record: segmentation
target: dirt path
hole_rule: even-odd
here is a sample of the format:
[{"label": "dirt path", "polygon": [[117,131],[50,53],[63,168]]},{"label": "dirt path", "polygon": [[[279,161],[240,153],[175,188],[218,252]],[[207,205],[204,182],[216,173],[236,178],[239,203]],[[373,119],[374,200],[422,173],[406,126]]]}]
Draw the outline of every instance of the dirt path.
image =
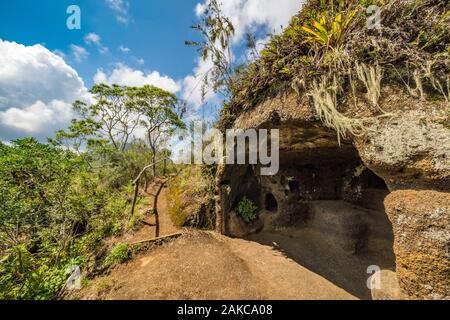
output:
[{"label": "dirt path", "polygon": [[171,234],[182,231],[172,223],[169,213],[168,202],[168,190],[165,181],[160,181],[150,187],[147,198],[144,204],[150,207],[154,211],[147,215],[143,222],[143,226],[136,232],[130,236],[126,237],[125,242],[132,243]]},{"label": "dirt path", "polygon": [[[90,281],[83,289],[75,293],[71,298],[84,299],[127,299],[136,300],[159,299],[301,299],[357,299],[353,295],[345,291],[318,274],[312,272],[269,245],[263,245],[256,242],[239,239],[232,239],[213,232],[190,231],[185,230],[184,236],[137,256],[127,263],[116,267],[109,274]],[[148,218],[145,225],[136,233],[126,240],[130,243],[180,231],[170,220],[167,195],[167,189],[164,187],[159,190],[152,190],[153,194],[158,195],[157,214]]]},{"label": "dirt path", "polygon": [[151,299],[339,299],[354,299],[356,298],[322,277],[308,270],[269,247],[245,240],[231,239],[212,232],[189,232],[180,238],[166,245],[134,259],[127,264],[119,266],[107,276],[95,280],[80,292],[79,298],[84,299],[142,300]]}]

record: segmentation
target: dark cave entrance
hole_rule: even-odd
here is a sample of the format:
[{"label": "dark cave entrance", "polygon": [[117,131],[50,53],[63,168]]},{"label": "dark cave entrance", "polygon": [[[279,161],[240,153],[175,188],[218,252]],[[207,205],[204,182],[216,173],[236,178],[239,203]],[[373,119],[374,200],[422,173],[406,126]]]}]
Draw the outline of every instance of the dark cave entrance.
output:
[{"label": "dark cave entrance", "polygon": [[276,248],[295,261],[312,271],[319,274],[359,298],[370,299],[370,291],[366,285],[369,275],[367,271],[369,266],[378,266],[382,269],[395,270],[395,256],[393,252],[393,235],[392,226],[386,215],[383,202],[389,191],[384,181],[363,165],[357,151],[351,145],[340,148],[313,149],[306,153],[280,153],[280,170],[276,176],[260,176],[254,173],[258,170],[250,166],[239,180],[234,199],[235,203],[244,195],[253,200],[259,209],[258,220],[265,226],[257,233],[251,234],[246,238],[267,245],[277,244]]},{"label": "dark cave entrance", "polygon": [[267,193],[265,199],[265,209],[271,212],[277,212],[278,210],[278,203],[276,199],[273,194],[269,193]]}]

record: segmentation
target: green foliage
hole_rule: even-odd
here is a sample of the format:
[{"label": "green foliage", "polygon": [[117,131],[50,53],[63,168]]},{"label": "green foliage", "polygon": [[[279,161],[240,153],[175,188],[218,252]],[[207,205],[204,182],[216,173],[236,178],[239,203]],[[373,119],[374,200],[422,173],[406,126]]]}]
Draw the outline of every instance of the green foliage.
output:
[{"label": "green foliage", "polygon": [[333,17],[328,13],[323,13],[318,20],[312,19],[311,26],[305,25],[301,28],[310,35],[305,37],[306,41],[310,42],[313,44],[318,43],[322,46],[329,47],[337,47],[342,44],[342,41],[346,32],[348,31],[349,26],[353,19],[356,13],[356,10],[350,10],[345,13],[340,12]]},{"label": "green foliage", "polygon": [[232,39],[235,33],[234,27],[229,18],[223,15],[220,2],[216,0],[212,0],[207,2],[207,6],[202,15],[201,22],[191,27],[193,29],[199,32],[204,41],[186,41],[187,45],[197,47],[201,54],[203,61],[210,59],[213,66],[203,77],[202,92],[202,99],[206,96],[207,91],[211,86],[215,93],[220,93],[225,97],[229,97],[230,89],[233,87],[234,81],[235,68],[231,51]]},{"label": "green foliage", "polygon": [[102,170],[93,172],[83,157],[56,147],[39,143],[32,138],[12,142],[11,146],[2,145],[0,151],[0,299],[51,299],[61,288],[67,276],[64,271],[75,258],[78,264],[83,265],[87,256],[99,245],[104,238],[122,231],[123,220],[128,204],[129,189],[125,187],[118,190],[111,189],[102,183]]},{"label": "green foliage", "polygon": [[244,221],[248,223],[255,220],[257,217],[257,209],[258,209],[252,201],[246,197],[243,197],[238,204],[237,208],[237,212],[244,220]]},{"label": "green foliage", "polygon": [[180,173],[169,181],[169,194],[170,206],[169,211],[172,221],[178,226],[183,227],[193,227],[205,229],[213,229],[215,224],[214,198],[215,188],[215,178],[214,167],[209,166],[192,165],[184,167]]},{"label": "green foliage", "polygon": [[[0,299],[52,299],[61,289],[67,277],[67,266],[75,264],[85,268],[88,259],[102,243],[105,238],[122,234],[126,230],[133,188],[131,182],[146,165],[160,153],[167,157],[170,153],[159,145],[175,127],[184,127],[176,96],[159,88],[148,86],[135,88],[98,84],[90,90],[96,101],[92,106],[78,100],[73,107],[78,113],[78,118],[73,120],[67,131],[59,131],[49,144],[42,144],[31,138],[12,142],[11,145],[0,144]],[[105,263],[109,266],[125,260],[130,251],[122,244],[113,250]],[[148,134],[148,144],[131,136],[138,126],[144,127]],[[149,183],[151,177],[144,175],[143,183]]]},{"label": "green foliage", "polygon": [[5,300],[18,299],[27,300],[31,299],[38,300],[45,300],[52,299],[56,292],[58,292],[64,284],[67,278],[66,271],[67,264],[61,263],[57,264],[53,264],[45,259],[36,257],[30,253],[24,245],[20,245],[15,248],[16,254],[9,254],[2,261],[0,265],[0,300]]},{"label": "green foliage", "polygon": [[[441,101],[449,101],[450,90],[448,86],[450,34],[448,28],[450,5],[449,1],[419,0],[412,1],[392,0],[354,0],[350,1],[338,0],[308,0],[281,35],[273,35],[261,53],[261,57],[240,71],[231,88],[231,99],[225,103],[219,125],[221,129],[229,128],[240,114],[265,100],[284,92],[296,92],[302,96],[310,95],[313,86],[326,76],[329,80],[336,76],[343,89],[336,98],[342,101],[351,101],[353,96],[366,96],[364,88],[355,71],[356,65],[365,65],[369,68],[379,67],[382,71],[382,85],[404,86],[419,80],[415,85],[423,91],[420,98],[429,99],[439,96]],[[382,7],[382,31],[367,28],[367,6],[376,5]],[[367,111],[380,110],[373,107],[373,99],[367,103]]]},{"label": "green foliage", "polygon": [[131,257],[132,252],[128,244],[124,243],[120,243],[115,246],[110,252],[106,258],[103,264],[105,268],[109,268],[119,264],[121,264],[126,261]]}]

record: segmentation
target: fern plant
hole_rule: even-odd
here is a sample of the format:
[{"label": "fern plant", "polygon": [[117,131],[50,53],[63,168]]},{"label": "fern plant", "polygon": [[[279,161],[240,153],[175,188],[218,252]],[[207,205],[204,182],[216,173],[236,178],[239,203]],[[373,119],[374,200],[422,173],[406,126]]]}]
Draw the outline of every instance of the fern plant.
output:
[{"label": "fern plant", "polygon": [[257,218],[257,214],[256,213],[258,208],[254,205],[253,201],[252,201],[246,197],[243,197],[239,203],[237,209],[237,213],[243,218],[246,223],[249,223]]}]

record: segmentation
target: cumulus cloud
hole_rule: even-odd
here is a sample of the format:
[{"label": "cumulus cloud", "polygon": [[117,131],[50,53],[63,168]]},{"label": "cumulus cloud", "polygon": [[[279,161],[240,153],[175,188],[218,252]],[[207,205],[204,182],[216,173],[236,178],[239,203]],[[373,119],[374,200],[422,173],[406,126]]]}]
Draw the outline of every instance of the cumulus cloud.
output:
[{"label": "cumulus cloud", "polygon": [[81,62],[86,59],[89,55],[89,53],[84,47],[73,44],[71,44],[70,47],[71,53],[76,62],[80,63]]},{"label": "cumulus cloud", "polygon": [[[213,65],[211,60],[204,61],[203,59],[199,58],[197,64],[197,65],[194,69],[192,74],[184,78],[183,83],[183,90],[181,94],[183,100],[187,101],[189,104],[195,108],[199,108],[202,103],[202,84],[204,76],[210,71]],[[207,101],[214,97],[214,93],[211,91],[209,91],[204,98]]]},{"label": "cumulus cloud", "polygon": [[[246,33],[251,33],[261,28],[264,28],[272,33],[280,33],[283,27],[288,25],[293,15],[297,13],[302,5],[306,1],[302,0],[227,0],[221,2],[221,8],[225,16],[229,17],[235,28],[235,35],[233,39],[234,45],[239,45],[243,40]],[[196,108],[200,107],[202,103],[201,94],[202,86],[201,82],[205,74],[212,66],[212,62],[199,59],[191,75],[187,76],[183,81],[183,86],[182,97]],[[195,10],[197,17],[201,17],[207,7],[209,0],[206,0],[196,5]],[[261,50],[269,38],[266,37],[262,39],[257,39],[257,48]],[[209,92],[205,98],[205,101],[210,101],[218,97]],[[247,60],[253,58],[246,51]]]},{"label": "cumulus cloud", "polygon": [[95,45],[100,53],[103,54],[107,52],[108,52],[109,49],[102,44],[101,38],[98,34],[94,33],[88,33],[84,38],[85,43],[89,45]]},{"label": "cumulus cloud", "polygon": [[129,9],[130,5],[128,1],[124,0],[105,0],[105,1],[109,8],[115,12],[116,16],[116,20],[120,23],[127,25],[131,20],[131,15],[130,17]]},{"label": "cumulus cloud", "polygon": [[126,86],[134,86],[153,85],[171,92],[175,93],[180,90],[180,85],[170,77],[162,75],[158,71],[146,72],[133,69],[120,63],[111,73],[107,73],[102,69],[98,69],[94,79],[94,83],[104,83],[110,85],[116,84]]},{"label": "cumulus cloud", "polygon": [[55,127],[63,121],[71,119],[73,115],[71,104],[58,100],[54,100],[47,104],[41,101],[38,101],[31,105],[24,108],[10,108],[3,112],[0,112],[0,121],[5,125],[12,128],[20,130],[26,133],[38,134],[48,127]]},{"label": "cumulus cloud", "polygon": [[53,53],[57,55],[63,59],[67,58],[66,57],[66,54],[62,51],[58,49],[54,50]]},{"label": "cumulus cloud", "polygon": [[[297,13],[305,1],[303,0],[279,0],[275,1],[271,0],[228,0],[222,2],[222,8],[224,15],[230,18],[235,28],[236,32],[235,41],[240,41],[247,32],[251,31],[260,26],[266,26],[272,32],[280,32],[282,27],[286,27],[293,15]],[[201,16],[206,8],[208,0],[202,3],[198,3],[195,9],[197,16]]]},{"label": "cumulus cloud", "polygon": [[67,65],[61,57],[40,45],[26,46],[13,42],[4,41],[0,40],[0,140],[6,140],[20,138],[31,134],[42,139],[48,136],[52,136],[55,130],[66,127],[72,116],[71,103],[78,99],[89,100],[90,96],[82,80],[74,69]]}]

